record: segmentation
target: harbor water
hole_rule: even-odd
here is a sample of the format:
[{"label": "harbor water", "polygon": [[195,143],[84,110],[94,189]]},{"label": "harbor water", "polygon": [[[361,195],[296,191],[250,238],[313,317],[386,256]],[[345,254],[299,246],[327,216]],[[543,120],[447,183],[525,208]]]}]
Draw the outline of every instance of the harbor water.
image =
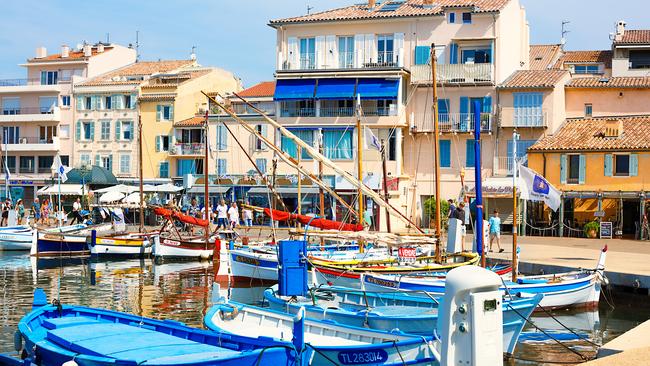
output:
[{"label": "harbor water", "polygon": [[[49,300],[58,297],[63,304],[76,304],[127,312],[146,317],[177,320],[192,326],[201,327],[204,314],[211,304],[211,290],[213,283],[222,280],[216,276],[220,264],[211,262],[154,263],[151,259],[103,262],[94,262],[88,259],[36,259],[22,253],[0,253],[0,302],[2,327],[0,333],[0,352],[14,352],[13,340],[17,324],[22,316],[30,310],[33,290],[38,287],[45,289]],[[556,311],[551,314],[535,315],[531,320],[545,332],[564,339],[563,346],[545,338],[543,332],[529,325],[526,339],[518,345],[513,360],[508,361],[514,365],[544,365],[548,362],[577,362],[594,354],[594,347],[588,342],[574,339],[581,336],[600,344],[608,341],[650,318],[650,306],[647,301],[647,295],[637,295],[624,293],[608,294],[607,300],[601,300],[599,311]],[[265,286],[253,282],[231,286],[226,282],[220,282],[221,294],[249,304],[260,304]],[[576,334],[566,331],[555,319],[573,330]]]}]

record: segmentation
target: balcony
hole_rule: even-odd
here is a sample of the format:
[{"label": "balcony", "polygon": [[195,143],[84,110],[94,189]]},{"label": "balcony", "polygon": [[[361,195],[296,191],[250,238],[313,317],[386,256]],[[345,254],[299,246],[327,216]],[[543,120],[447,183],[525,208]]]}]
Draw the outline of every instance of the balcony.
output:
[{"label": "balcony", "polygon": [[59,79],[54,83],[42,83],[41,78],[26,79],[28,78],[21,78],[17,79],[0,79],[0,93],[26,92],[45,91],[50,91],[57,92],[61,89],[59,85],[63,83],[70,83],[70,79],[62,80],[64,79]]},{"label": "balcony", "polygon": [[[231,110],[236,114],[241,117],[250,116],[259,116],[259,113],[252,108],[247,105],[240,103],[232,103]],[[274,115],[276,111],[274,102],[268,102],[258,103],[252,102],[251,104],[256,108],[260,110],[265,114],[270,116]],[[211,108],[211,112],[219,116],[228,116],[228,114],[219,107],[214,106]]]},{"label": "balcony", "polygon": [[280,113],[281,117],[316,117],[316,108],[312,108],[308,107],[304,108],[298,107],[289,107],[283,106]]},{"label": "balcony", "polygon": [[170,156],[203,156],[205,153],[205,147],[203,143],[199,142],[192,143],[177,143],[173,145],[169,152]]},{"label": "balcony", "polygon": [[534,107],[517,108],[507,107],[501,108],[500,119],[500,127],[525,127],[544,128],[548,127],[548,114],[546,109]]},{"label": "balcony", "polygon": [[6,147],[12,152],[37,151],[58,151],[60,145],[58,137],[53,137],[49,139],[43,139],[39,137],[20,137],[12,141],[10,140]]},{"label": "balcony", "polygon": [[348,117],[353,116],[355,112],[355,108],[351,107],[320,107],[320,117]]},{"label": "balcony", "polygon": [[302,71],[325,70],[365,69],[384,69],[399,68],[403,67],[403,52],[399,51],[374,52],[371,56],[366,56],[365,51],[358,51],[341,52],[326,55],[325,60],[319,62],[319,58],[316,53],[298,55],[298,57],[288,58],[281,61],[280,71]]},{"label": "balcony", "polygon": [[60,121],[60,109],[56,107],[6,107],[1,109],[0,110],[0,122],[56,122]]},{"label": "balcony", "polygon": [[[514,159],[512,156],[498,156],[495,158],[493,176],[508,177],[513,177]],[[528,158],[526,154],[517,158],[518,163],[526,167],[528,163]]]},{"label": "balcony", "polygon": [[[481,63],[477,64],[437,64],[436,73],[438,83],[459,84],[487,84],[494,83],[494,78],[493,65],[489,63]],[[432,84],[431,65],[412,65],[410,69],[411,73],[411,84]]]},{"label": "balcony", "polygon": [[[473,133],[474,129],[474,113],[449,113],[447,114],[439,114],[439,131],[442,133]],[[412,123],[412,130],[416,133],[430,133],[434,131],[433,120],[431,113],[420,114],[415,114],[415,119]],[[492,128],[493,113],[481,113],[480,117],[481,121],[481,132],[490,132]]]}]

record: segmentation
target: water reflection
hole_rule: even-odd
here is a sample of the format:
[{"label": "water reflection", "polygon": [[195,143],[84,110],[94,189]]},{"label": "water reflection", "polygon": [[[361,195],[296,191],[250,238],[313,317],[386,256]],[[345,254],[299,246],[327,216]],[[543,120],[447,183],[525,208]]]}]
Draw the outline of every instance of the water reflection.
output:
[{"label": "water reflection", "polygon": [[[213,283],[219,284],[219,294],[249,304],[259,304],[263,298],[263,292],[266,286],[255,283],[238,283],[231,286],[228,282],[227,266],[218,261],[168,263],[156,264],[151,259],[118,261],[94,262],[87,259],[31,259],[27,254],[5,253],[0,252],[1,323],[0,334],[0,352],[13,352],[13,337],[18,321],[30,309],[33,290],[37,287],[44,288],[50,300],[59,297],[63,303],[76,304],[127,312],[152,318],[177,320],[192,326],[202,327],[202,317],[211,304],[211,290]],[[597,342],[606,342],[650,317],[650,305],[646,305],[647,296],[616,294],[616,308],[612,310],[606,302],[602,302],[599,311],[585,312],[554,311],[553,316],[582,336]],[[515,357],[536,360],[573,361],[579,360],[576,355],[551,341],[544,341],[534,328],[527,327],[529,339],[519,345],[515,353]],[[535,315],[532,320],[540,327],[568,338],[572,336],[549,316]],[[568,343],[576,352],[589,354],[591,347],[588,343],[573,340]],[[516,361],[516,365],[539,365],[543,363]]]}]

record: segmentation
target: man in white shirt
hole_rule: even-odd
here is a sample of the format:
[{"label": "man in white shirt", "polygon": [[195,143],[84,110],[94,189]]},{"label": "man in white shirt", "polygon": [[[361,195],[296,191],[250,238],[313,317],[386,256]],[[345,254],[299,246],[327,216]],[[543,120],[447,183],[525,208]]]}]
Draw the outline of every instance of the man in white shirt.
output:
[{"label": "man in white shirt", "polygon": [[223,227],[225,230],[227,223],[228,211],[228,207],[225,202],[226,201],[222,199],[216,209],[217,213],[217,227],[219,228]]},{"label": "man in white shirt", "polygon": [[237,205],[234,201],[233,203],[232,201],[231,206],[228,210],[228,216],[230,221],[230,225],[231,229],[233,229],[237,226],[239,225],[239,213]]},{"label": "man in white shirt", "polygon": [[77,198],[75,202],[73,204],[73,218],[71,222],[71,224],[75,224],[75,220],[79,223],[83,223],[83,217],[81,216],[81,212],[82,206],[81,208],[80,198]]},{"label": "man in white shirt", "polygon": [[250,227],[252,226],[253,218],[253,211],[248,207],[244,207],[243,210],[244,225],[248,227]]}]

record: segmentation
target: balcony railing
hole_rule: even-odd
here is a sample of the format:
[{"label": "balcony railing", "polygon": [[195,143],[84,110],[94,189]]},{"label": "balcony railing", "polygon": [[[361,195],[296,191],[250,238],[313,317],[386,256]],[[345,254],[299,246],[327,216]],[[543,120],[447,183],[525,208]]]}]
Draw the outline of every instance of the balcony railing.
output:
[{"label": "balcony railing", "polygon": [[335,107],[321,107],[320,110],[320,116],[323,117],[346,117],[353,116],[354,114],[354,108],[350,107],[341,107],[343,108]]},{"label": "balcony railing", "polygon": [[42,83],[42,80],[39,78],[16,78],[14,79],[0,79],[0,87],[7,87],[24,86],[47,85],[58,85],[58,84],[71,81],[71,78],[58,78],[56,83]]},{"label": "balcony railing", "polygon": [[21,166],[18,170],[18,173],[24,174],[28,173],[34,173],[35,171],[35,167],[26,167]]},{"label": "balcony railing", "polygon": [[[490,83],[494,82],[493,69],[493,65],[489,63],[481,63],[477,64],[436,64],[436,70],[437,82],[440,83],[464,84],[469,83]],[[411,82],[414,84],[431,84],[432,80],[431,75],[431,65],[414,65],[410,67],[411,73]]]},{"label": "balcony railing", "polygon": [[[497,156],[494,167],[494,171],[493,176],[512,176],[513,174],[514,162],[514,158],[511,156]],[[528,160],[527,155],[517,157],[517,162],[522,165],[527,166]]]},{"label": "balcony railing", "polygon": [[363,114],[366,116],[396,116],[397,114],[397,110],[396,106],[392,108],[388,107],[372,107],[364,106],[363,109]]},{"label": "balcony railing", "polygon": [[203,143],[198,142],[196,143],[176,143],[172,148],[170,152],[173,155],[203,155],[205,151],[205,147]]},{"label": "balcony railing", "polygon": [[304,54],[300,54],[292,58],[281,60],[280,70],[316,70],[339,69],[361,69],[394,68],[402,67],[403,59],[403,50],[379,52],[375,51],[373,55],[367,55],[364,50],[361,51],[347,51],[339,52],[333,57],[325,57],[324,64],[320,64],[316,53]]},{"label": "balcony railing", "polygon": [[18,137],[16,138],[2,139],[3,143],[7,143],[8,145],[19,144],[17,145],[26,144],[51,144],[55,143],[56,137],[47,138],[33,137]]},{"label": "balcony railing", "polygon": [[51,107],[4,107],[0,110],[2,115],[14,115],[37,114],[54,114],[58,107],[55,106]]},{"label": "balcony railing", "polygon": [[548,114],[546,109],[535,107],[526,107],[518,108],[506,107],[501,109],[500,120],[500,127],[548,127]]},{"label": "balcony railing", "polygon": [[315,117],[316,115],[315,111],[316,112],[315,108],[283,108],[281,111],[281,117]]},{"label": "balcony railing", "polygon": [[[252,108],[246,105],[238,104],[231,104],[231,110],[238,115],[257,115],[258,113]],[[255,103],[251,103],[257,108],[263,112],[268,115],[275,115],[275,106],[272,102],[270,105],[255,105]],[[216,106],[210,109],[212,110],[210,111],[218,115],[229,115],[224,111]]]},{"label": "balcony railing", "polygon": [[[446,114],[440,113],[438,119],[440,132],[465,132],[470,133],[474,131],[474,113],[450,113]],[[431,113],[426,113],[424,114],[415,115],[415,119],[412,123],[414,132],[434,132],[433,119]],[[492,113],[480,113],[481,127],[481,131],[486,132],[491,131],[493,115]]]}]

